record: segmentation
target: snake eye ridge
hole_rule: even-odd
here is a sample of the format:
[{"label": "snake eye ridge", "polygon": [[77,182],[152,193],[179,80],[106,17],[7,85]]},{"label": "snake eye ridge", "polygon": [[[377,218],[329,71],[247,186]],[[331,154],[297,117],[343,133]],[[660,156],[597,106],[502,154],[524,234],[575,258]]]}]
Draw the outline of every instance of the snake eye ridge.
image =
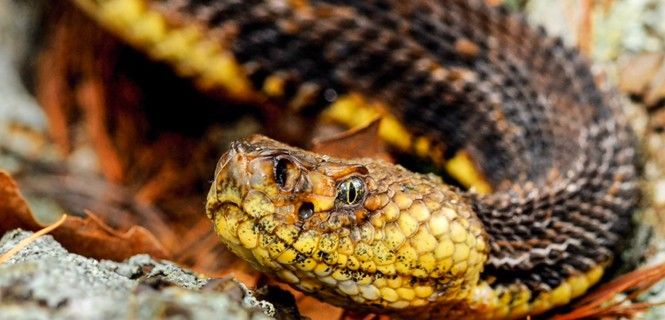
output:
[{"label": "snake eye ridge", "polygon": [[352,177],[343,181],[338,185],[337,190],[337,200],[343,204],[349,206],[357,205],[363,201],[366,192],[365,188],[365,183],[361,178],[357,177]]},{"label": "snake eye ridge", "polygon": [[274,178],[276,183],[282,188],[284,188],[286,184],[288,176],[288,170],[289,162],[287,159],[281,158],[276,161],[274,167]]}]

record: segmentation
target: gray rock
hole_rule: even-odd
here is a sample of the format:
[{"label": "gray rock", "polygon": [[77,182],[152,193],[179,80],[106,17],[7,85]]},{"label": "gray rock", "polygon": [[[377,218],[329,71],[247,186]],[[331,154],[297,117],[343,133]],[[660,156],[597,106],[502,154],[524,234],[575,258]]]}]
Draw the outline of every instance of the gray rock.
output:
[{"label": "gray rock", "polygon": [[[269,319],[275,310],[270,303],[258,300],[241,284],[230,280],[222,291],[200,290],[208,280],[167,261],[157,261],[146,255],[137,255],[122,263],[95,260],[69,253],[48,234],[36,240],[0,266],[0,319],[219,319]],[[19,230],[8,232],[0,241],[0,254],[6,252],[32,233]]]}]

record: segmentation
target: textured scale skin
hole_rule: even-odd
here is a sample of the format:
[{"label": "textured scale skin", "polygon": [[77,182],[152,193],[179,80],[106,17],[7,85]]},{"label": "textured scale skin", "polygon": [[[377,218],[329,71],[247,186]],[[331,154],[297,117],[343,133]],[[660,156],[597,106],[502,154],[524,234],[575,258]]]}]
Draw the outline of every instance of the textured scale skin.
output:
[{"label": "textured scale skin", "polygon": [[[542,313],[584,293],[611,263],[621,237],[627,232],[630,216],[637,199],[635,156],[632,134],[620,112],[618,97],[597,84],[586,61],[575,51],[527,24],[521,17],[477,0],[415,1],[316,1],[76,0],[80,6],[103,25],[157,59],[168,61],[182,74],[194,78],[202,87],[219,89],[232,98],[263,101],[269,99],[295,109],[325,105],[348,93],[385,103],[414,134],[423,135],[450,151],[467,150],[494,190],[483,196],[446,187],[437,178],[410,173],[401,168],[369,160],[345,161],[313,155],[258,136],[237,144],[222,158],[206,207],[225,243],[253,265],[327,301],[352,308],[411,317],[448,317],[513,318]],[[368,189],[362,204],[350,209],[334,202],[336,186],[351,175],[361,176]],[[285,156],[293,165],[288,172],[300,177],[298,188],[283,191],[274,183],[274,160]],[[297,211],[305,203],[313,204],[313,216],[302,219]]]}]

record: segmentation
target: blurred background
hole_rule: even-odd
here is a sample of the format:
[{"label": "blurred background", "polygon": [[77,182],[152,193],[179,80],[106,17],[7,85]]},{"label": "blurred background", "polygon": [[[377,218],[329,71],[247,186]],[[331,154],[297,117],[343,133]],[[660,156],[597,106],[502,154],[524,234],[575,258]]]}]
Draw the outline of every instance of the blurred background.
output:
[{"label": "blurred background", "polygon": [[[114,230],[126,230],[135,226],[145,228],[147,236],[158,242],[163,257],[211,277],[219,277],[232,273],[251,287],[268,281],[222,248],[204,212],[205,198],[216,162],[230,141],[255,133],[263,133],[290,143],[305,145],[317,134],[342,130],[338,125],[312,115],[289,114],[272,105],[232,103],[211,92],[201,91],[187,79],[180,77],[166,64],[156,63],[100,28],[67,1],[28,1],[0,0],[0,169],[9,173],[17,183],[39,223],[44,225],[55,221],[63,212],[84,218],[93,215],[99,223]],[[642,148],[644,200],[636,219],[641,224],[633,248],[625,256],[628,266],[665,262],[665,109],[665,0],[505,0],[504,4],[522,12],[535,24],[542,25],[552,34],[560,36],[592,60],[599,77],[614,84],[623,93],[625,109],[639,137]],[[315,319],[342,317],[343,311],[294,292],[302,313]],[[657,286],[644,299],[665,302],[665,291]],[[648,317],[655,319],[665,318],[665,311],[654,309]],[[3,232],[16,226],[1,222]]]}]

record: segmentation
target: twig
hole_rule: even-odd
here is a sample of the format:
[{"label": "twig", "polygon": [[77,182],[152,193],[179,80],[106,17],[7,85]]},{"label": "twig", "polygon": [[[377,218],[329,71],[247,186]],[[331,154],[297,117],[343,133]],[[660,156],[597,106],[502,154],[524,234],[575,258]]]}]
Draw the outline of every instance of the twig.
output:
[{"label": "twig", "polygon": [[61,218],[56,222],[36,232],[30,236],[20,241],[18,244],[8,251],[0,256],[0,264],[1,264],[7,261],[18,252],[33,242],[38,238],[52,231],[64,223],[67,218],[67,214],[63,214]]}]

